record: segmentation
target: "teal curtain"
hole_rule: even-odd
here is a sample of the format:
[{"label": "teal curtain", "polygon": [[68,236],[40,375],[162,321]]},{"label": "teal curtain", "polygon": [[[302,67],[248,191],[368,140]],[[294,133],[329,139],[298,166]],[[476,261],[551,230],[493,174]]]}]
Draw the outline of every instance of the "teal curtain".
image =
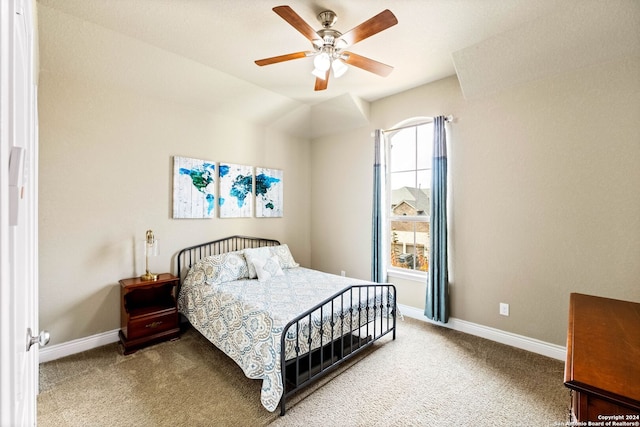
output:
[{"label": "teal curtain", "polygon": [[373,185],[372,227],[372,251],[371,280],[377,283],[386,282],[386,264],[384,246],[386,237],[385,228],[385,193],[386,171],[386,150],[383,132],[379,129],[374,132],[374,146]]},{"label": "teal curtain", "polygon": [[431,191],[430,244],[430,259],[425,310],[425,316],[435,321],[446,323],[449,317],[449,298],[448,263],[447,248],[448,244],[447,229],[447,161],[445,116],[439,116],[434,118],[433,158]]}]

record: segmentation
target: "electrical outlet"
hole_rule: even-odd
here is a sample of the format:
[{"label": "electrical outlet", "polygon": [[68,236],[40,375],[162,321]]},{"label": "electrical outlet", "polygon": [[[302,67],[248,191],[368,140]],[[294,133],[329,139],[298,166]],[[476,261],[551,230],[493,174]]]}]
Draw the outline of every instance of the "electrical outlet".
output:
[{"label": "electrical outlet", "polygon": [[341,272],[341,276],[344,277],[346,276],[346,273],[343,269]]},{"label": "electrical outlet", "polygon": [[505,303],[500,303],[499,308],[499,314],[505,316],[509,316],[509,304]]}]

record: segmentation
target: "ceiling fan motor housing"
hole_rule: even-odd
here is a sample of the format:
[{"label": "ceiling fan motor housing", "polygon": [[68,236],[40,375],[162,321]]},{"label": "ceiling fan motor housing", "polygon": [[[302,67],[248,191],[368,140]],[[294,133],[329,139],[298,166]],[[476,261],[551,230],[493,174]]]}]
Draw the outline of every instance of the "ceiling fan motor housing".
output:
[{"label": "ceiling fan motor housing", "polygon": [[330,57],[335,58],[339,57],[339,49],[347,46],[336,46],[336,40],[343,34],[338,31],[331,28],[337,21],[337,16],[333,11],[327,10],[320,13],[317,17],[323,28],[317,31],[317,34],[322,38],[316,42],[314,40],[314,44],[317,53],[323,52],[327,53]]}]

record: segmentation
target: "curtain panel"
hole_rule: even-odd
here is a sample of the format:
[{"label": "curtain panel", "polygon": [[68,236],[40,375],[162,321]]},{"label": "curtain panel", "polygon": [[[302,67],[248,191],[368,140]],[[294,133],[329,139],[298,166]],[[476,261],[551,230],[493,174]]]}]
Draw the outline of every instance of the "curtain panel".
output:
[{"label": "curtain panel", "polygon": [[386,237],[385,228],[385,213],[386,205],[385,201],[386,165],[386,152],[383,131],[377,128],[374,134],[374,144],[373,187],[372,228],[372,248],[371,281],[378,283],[382,283],[386,281],[386,268],[385,241]]},{"label": "curtain panel", "polygon": [[425,309],[425,316],[435,321],[446,323],[449,317],[449,292],[448,269],[448,258],[447,249],[448,245],[447,222],[447,158],[445,120],[444,116],[434,117],[434,125],[432,177],[430,206],[431,210],[430,225],[430,263],[427,284],[427,289]]}]

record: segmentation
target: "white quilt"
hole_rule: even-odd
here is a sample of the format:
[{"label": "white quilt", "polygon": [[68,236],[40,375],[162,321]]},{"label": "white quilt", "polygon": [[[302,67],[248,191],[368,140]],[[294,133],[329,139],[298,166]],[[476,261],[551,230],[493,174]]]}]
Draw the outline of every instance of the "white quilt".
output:
[{"label": "white quilt", "polygon": [[[288,322],[308,309],[350,286],[371,284],[365,281],[329,274],[301,267],[285,269],[284,276],[277,276],[262,282],[255,279],[244,279],[210,285],[205,283],[205,262],[201,261],[192,267],[183,283],[178,300],[178,308],[198,331],[235,361],[242,369],[248,378],[263,380],[261,398],[262,405],[271,412],[277,408],[284,389],[281,372],[280,351],[283,328]],[[305,338],[296,339],[294,330],[287,334],[287,359],[294,357],[296,344],[301,355],[310,349],[307,343],[309,332],[308,326],[304,331]],[[339,312],[332,317],[336,323],[334,333],[341,327],[345,330],[358,329],[357,325],[366,323],[366,310],[354,310],[351,319],[339,322]],[[361,307],[369,305],[366,300],[376,300],[377,317],[388,314],[386,308],[380,309],[381,301],[386,304],[388,295],[369,295],[364,290],[360,296],[355,291],[354,300],[364,300]],[[311,329],[312,349],[320,345],[320,330]],[[326,323],[323,340],[325,344],[331,335],[330,324]],[[331,317],[332,306],[326,304],[323,317]],[[334,301],[333,311],[340,311],[339,301]],[[319,315],[313,317],[312,324],[319,324]],[[344,301],[345,308],[350,305],[350,301]]]}]

